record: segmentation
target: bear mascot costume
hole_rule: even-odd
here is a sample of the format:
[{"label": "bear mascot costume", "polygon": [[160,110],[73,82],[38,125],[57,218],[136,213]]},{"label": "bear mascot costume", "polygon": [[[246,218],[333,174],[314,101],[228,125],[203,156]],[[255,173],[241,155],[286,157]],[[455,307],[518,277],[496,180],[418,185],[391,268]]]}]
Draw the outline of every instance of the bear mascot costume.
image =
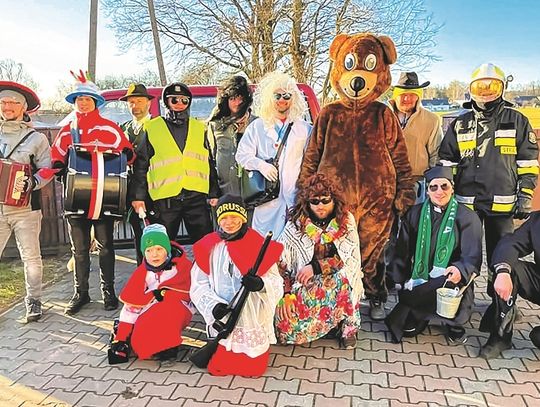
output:
[{"label": "bear mascot costume", "polygon": [[396,61],[397,55],[393,41],[388,36],[376,36],[366,32],[353,35],[338,34],[330,45],[330,58],[333,63],[330,79],[332,87],[340,97],[337,101],[325,105],[316,120],[304,158],[299,179],[299,185],[315,172],[322,172],[338,178],[342,184],[349,209],[357,221],[364,275],[364,285],[367,297],[370,301],[370,314],[373,319],[381,320],[385,318],[384,304],[388,296],[385,281],[384,265],[377,267],[389,237],[395,215],[401,216],[415,201],[414,185],[405,142],[398,120],[389,107],[375,100],[389,88],[391,82],[390,65]]}]

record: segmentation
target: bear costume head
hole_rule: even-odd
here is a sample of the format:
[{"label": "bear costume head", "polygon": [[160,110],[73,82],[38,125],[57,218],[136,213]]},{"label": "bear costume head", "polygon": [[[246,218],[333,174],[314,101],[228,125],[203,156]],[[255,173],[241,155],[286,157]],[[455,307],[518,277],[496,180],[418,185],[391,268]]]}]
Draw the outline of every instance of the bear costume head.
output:
[{"label": "bear costume head", "polygon": [[378,36],[368,33],[360,33],[355,35],[340,34],[336,36],[330,46],[329,53],[333,65],[330,78],[331,85],[338,94],[343,102],[349,105],[364,106],[375,100],[387,90],[391,83],[390,65],[396,61],[397,55],[395,45],[389,36]]}]

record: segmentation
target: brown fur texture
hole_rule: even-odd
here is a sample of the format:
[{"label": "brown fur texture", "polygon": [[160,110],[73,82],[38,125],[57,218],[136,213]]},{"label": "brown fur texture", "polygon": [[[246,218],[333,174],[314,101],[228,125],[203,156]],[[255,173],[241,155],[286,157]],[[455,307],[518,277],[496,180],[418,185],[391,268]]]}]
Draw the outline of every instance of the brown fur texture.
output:
[{"label": "brown fur texture", "polygon": [[339,179],[343,186],[345,200],[358,223],[366,295],[370,298],[377,298],[385,301],[387,295],[383,276],[377,274],[376,264],[381,256],[389,236],[395,213],[402,214],[415,202],[414,184],[404,139],[397,119],[390,109],[375,99],[387,90],[391,82],[389,65],[395,62],[397,57],[394,44],[389,37],[363,33],[354,35],[339,34],[330,46],[330,57],[333,62],[331,83],[335,91],[340,95],[340,99],[323,107],[317,119],[305,154],[299,179],[300,184],[315,172],[322,172]]}]

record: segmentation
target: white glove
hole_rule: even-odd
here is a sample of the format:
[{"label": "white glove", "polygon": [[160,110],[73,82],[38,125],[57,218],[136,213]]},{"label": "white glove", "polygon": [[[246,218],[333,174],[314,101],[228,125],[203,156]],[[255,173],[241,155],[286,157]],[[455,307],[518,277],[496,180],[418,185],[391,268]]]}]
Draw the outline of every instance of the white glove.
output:
[{"label": "white glove", "polygon": [[258,169],[266,179],[270,181],[275,182],[278,180],[278,172],[277,168],[273,165],[269,163],[262,161],[260,164]]}]

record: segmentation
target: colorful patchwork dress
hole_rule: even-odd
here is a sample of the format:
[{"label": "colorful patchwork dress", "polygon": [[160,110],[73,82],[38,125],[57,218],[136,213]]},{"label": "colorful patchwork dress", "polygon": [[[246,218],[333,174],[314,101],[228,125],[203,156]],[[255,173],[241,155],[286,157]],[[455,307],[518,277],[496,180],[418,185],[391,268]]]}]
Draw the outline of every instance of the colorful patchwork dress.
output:
[{"label": "colorful patchwork dress", "polygon": [[[360,326],[360,316],[359,307],[363,292],[361,263],[358,234],[353,216],[349,213],[346,220],[346,228],[340,229],[335,219],[331,220],[325,228],[319,227],[308,218],[300,219],[300,231],[294,223],[288,222],[279,240],[284,246],[279,268],[285,283],[284,290],[286,294],[280,303],[293,303],[295,310],[291,319],[280,320],[276,313],[275,321],[278,342],[289,344],[300,344],[314,341],[328,334],[331,329],[335,328],[343,321],[342,333],[344,337],[355,335]],[[306,265],[316,263],[314,269],[321,272],[315,274],[310,284],[306,288],[296,281],[296,274]]]}]

